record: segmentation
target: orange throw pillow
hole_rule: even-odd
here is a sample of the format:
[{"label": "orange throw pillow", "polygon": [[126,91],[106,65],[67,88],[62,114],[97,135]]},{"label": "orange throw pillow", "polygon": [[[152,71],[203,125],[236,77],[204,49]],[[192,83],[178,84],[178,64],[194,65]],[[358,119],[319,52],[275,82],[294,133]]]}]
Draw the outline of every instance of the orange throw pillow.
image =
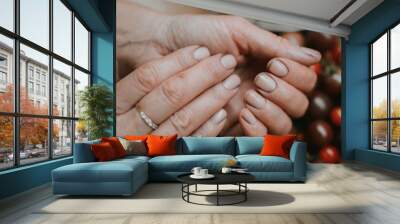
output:
[{"label": "orange throw pillow", "polygon": [[146,140],[148,148],[148,156],[155,157],[155,156],[168,155],[174,155],[176,154],[176,150],[175,146],[176,144],[177,134],[170,136],[163,136],[149,135]]},{"label": "orange throw pillow", "polygon": [[126,155],[126,151],[121,143],[117,137],[103,137],[101,140],[101,142],[109,142],[112,147],[114,151],[117,158],[125,157]]},{"label": "orange throw pillow", "polygon": [[103,142],[98,144],[93,144],[91,145],[91,149],[97,161],[103,162],[104,161],[108,161],[116,159],[117,157],[115,154],[115,152],[111,144],[107,142]]},{"label": "orange throw pillow", "polygon": [[260,153],[260,155],[265,156],[278,156],[283,157],[289,159],[290,155],[290,149],[293,143],[296,139],[296,135],[286,135],[282,136],[270,135],[266,135],[264,138],[264,144],[262,149]]},{"label": "orange throw pillow", "polygon": [[124,136],[124,137],[126,140],[135,141],[137,140],[146,141],[146,140],[148,136],[146,135],[141,136],[127,135],[129,136]]}]

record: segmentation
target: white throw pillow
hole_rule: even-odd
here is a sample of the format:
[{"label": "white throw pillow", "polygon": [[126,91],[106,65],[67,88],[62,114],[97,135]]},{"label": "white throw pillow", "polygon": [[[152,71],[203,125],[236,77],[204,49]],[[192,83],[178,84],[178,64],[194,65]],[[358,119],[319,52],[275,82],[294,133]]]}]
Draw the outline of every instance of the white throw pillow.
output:
[{"label": "white throw pillow", "polygon": [[126,151],[127,155],[139,155],[143,156],[147,155],[147,149],[144,141],[140,140],[128,140],[123,138],[119,138],[120,141],[122,145]]}]

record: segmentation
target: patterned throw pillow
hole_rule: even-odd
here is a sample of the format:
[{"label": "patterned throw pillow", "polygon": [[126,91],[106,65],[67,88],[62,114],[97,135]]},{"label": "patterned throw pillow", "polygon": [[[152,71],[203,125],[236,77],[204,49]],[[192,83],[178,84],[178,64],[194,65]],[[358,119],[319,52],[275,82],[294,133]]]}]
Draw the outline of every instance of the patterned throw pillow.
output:
[{"label": "patterned throw pillow", "polygon": [[120,138],[120,141],[122,145],[125,150],[127,155],[136,155],[145,156],[147,155],[147,151],[146,146],[144,141],[140,140],[127,140],[123,138]]}]

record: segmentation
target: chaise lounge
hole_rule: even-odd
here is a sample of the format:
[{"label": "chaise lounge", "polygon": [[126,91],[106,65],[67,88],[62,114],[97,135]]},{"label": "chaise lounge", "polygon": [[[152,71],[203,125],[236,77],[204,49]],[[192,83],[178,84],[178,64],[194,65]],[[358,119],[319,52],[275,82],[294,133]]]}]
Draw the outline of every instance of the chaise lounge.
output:
[{"label": "chaise lounge", "polygon": [[74,163],[69,165],[58,168],[52,171],[53,194],[80,195],[132,195],[142,186],[149,181],[154,182],[175,181],[178,175],[190,172],[192,168],[198,166],[206,168],[213,172],[217,172],[231,160],[236,160],[239,166],[247,169],[255,177],[257,182],[304,182],[306,178],[306,143],[295,141],[292,145],[290,151],[290,159],[274,156],[259,156],[260,151],[263,145],[263,137],[184,137],[177,140],[176,147],[177,155],[151,157],[143,156],[128,156],[121,159],[105,162],[96,162],[90,146],[100,141],[94,141],[75,144]]}]

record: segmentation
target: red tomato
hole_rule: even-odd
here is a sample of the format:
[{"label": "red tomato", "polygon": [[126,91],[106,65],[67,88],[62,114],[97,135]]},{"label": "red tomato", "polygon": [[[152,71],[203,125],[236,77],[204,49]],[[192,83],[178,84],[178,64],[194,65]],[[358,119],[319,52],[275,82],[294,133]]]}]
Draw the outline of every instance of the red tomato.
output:
[{"label": "red tomato", "polygon": [[330,114],[330,118],[333,124],[337,126],[341,126],[341,108],[339,107],[335,107],[331,110]]},{"label": "red tomato", "polygon": [[319,76],[321,73],[321,64],[319,63],[312,65],[309,67]]},{"label": "red tomato", "polygon": [[319,154],[319,158],[322,162],[327,163],[339,163],[340,161],[340,154],[339,150],[335,147],[331,145],[327,145],[320,149]]},{"label": "red tomato", "polygon": [[331,53],[332,51],[332,57],[334,61],[335,61],[337,65],[340,65],[341,63],[341,40],[338,38],[336,41],[335,46],[332,50]]}]

